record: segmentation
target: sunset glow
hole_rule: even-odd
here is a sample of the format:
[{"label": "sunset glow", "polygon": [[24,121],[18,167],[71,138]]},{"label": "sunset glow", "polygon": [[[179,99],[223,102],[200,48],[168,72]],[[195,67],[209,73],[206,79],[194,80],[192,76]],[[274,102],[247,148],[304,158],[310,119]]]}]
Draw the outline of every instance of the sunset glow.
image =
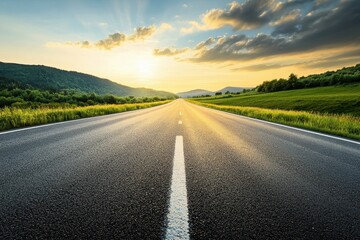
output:
[{"label": "sunset glow", "polygon": [[29,64],[40,64],[67,70],[73,70],[91,74],[133,87],[147,87],[176,92],[199,88],[214,90],[227,86],[254,87],[264,81],[288,76],[292,73],[302,76],[353,65],[360,61],[359,19],[355,13],[360,9],[354,0],[298,1],[260,1],[256,0],[242,1],[210,1],[206,0],[194,1],[144,1],[116,0],[106,1],[67,1],[53,2],[38,0],[29,2],[4,0],[0,2],[1,61]]}]

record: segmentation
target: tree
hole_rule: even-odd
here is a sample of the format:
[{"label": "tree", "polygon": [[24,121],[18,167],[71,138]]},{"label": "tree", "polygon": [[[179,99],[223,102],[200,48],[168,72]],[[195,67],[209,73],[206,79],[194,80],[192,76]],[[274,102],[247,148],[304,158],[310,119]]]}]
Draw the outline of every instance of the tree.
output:
[{"label": "tree", "polygon": [[104,98],[104,102],[108,104],[116,104],[116,98],[112,95],[105,95]]},{"label": "tree", "polygon": [[292,73],[291,73],[288,79],[288,83],[289,89],[297,89],[299,84],[298,83],[298,79],[296,75]]},{"label": "tree", "polygon": [[216,92],[215,94],[216,96],[221,95],[222,95],[222,92]]}]

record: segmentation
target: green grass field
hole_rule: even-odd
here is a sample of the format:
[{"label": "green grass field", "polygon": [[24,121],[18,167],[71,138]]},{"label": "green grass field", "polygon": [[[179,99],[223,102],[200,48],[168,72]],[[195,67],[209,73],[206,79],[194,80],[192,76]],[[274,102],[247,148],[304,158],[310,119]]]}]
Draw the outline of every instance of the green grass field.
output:
[{"label": "green grass field", "polygon": [[340,114],[348,114],[360,117],[360,84],[353,84],[353,85],[322,87],[306,89],[266,93],[253,93],[236,95],[231,97],[221,96],[223,97],[218,97],[200,98],[195,100],[203,103],[232,106],[240,106],[255,107],[271,109],[293,110],[310,112]]},{"label": "green grass field", "polygon": [[301,128],[322,132],[341,136],[360,140],[360,118],[349,115],[343,115],[312,113],[301,111],[282,110],[268,109],[252,107],[230,106],[219,105],[202,103],[194,100],[187,100],[193,103],[203,106],[219,110],[254,118],[278,123]]},{"label": "green grass field", "polygon": [[164,101],[147,103],[125,104],[99,105],[82,107],[64,108],[47,108],[29,109],[9,108],[7,107],[0,109],[0,130],[5,130],[15,128],[31,126],[42,124],[71,120],[83,118],[103,115],[123,112],[128,111],[140,109],[147,108],[160,105],[170,102],[172,100],[168,100]]},{"label": "green grass field", "polygon": [[360,84],[330,87],[325,87],[269,93],[262,94],[253,92],[251,93],[232,96],[226,96],[191,99],[189,101],[203,106],[250,117],[297,127],[341,136],[360,140]]}]

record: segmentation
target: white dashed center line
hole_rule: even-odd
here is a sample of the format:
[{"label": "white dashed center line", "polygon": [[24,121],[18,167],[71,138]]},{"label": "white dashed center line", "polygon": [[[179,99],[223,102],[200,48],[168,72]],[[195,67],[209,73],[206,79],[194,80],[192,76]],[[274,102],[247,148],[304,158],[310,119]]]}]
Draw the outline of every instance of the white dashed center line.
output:
[{"label": "white dashed center line", "polygon": [[179,119],[178,124],[182,124],[182,121],[180,120]]},{"label": "white dashed center line", "polygon": [[173,168],[171,185],[170,196],[170,200],[167,217],[166,228],[166,232],[165,239],[169,240],[172,239],[189,239],[188,207],[187,197],[186,180],[185,165],[183,143],[183,136],[176,136],[175,148]]}]

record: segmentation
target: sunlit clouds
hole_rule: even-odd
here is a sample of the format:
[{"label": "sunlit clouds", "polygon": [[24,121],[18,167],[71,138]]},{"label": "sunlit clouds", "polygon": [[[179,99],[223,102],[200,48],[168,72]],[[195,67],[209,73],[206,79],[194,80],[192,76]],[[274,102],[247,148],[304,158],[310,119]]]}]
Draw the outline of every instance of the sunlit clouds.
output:
[{"label": "sunlit clouds", "polygon": [[[230,3],[228,9],[211,9],[201,16],[202,23],[190,22],[192,26],[184,32],[202,31],[222,28],[228,26],[233,27],[234,33],[228,36],[214,36],[198,43],[192,49],[193,57],[177,58],[183,61],[221,63],[225,62],[240,63],[246,63],[257,59],[262,60],[267,57],[271,63],[276,58],[291,54],[295,56],[310,51],[314,54],[314,51],[342,48],[346,46],[352,46],[354,52],[360,48],[360,25],[360,5],[351,0],[343,1],[306,1],[286,1],[282,2],[275,0],[268,1],[262,0],[249,0],[242,3],[234,2]],[[255,36],[239,30],[252,30],[265,27],[268,33],[258,32]],[[269,63],[264,65],[264,70],[281,66],[288,66],[288,63],[278,64]],[[260,70],[259,66],[263,66],[258,64],[251,66],[240,68],[249,70],[253,69]],[[163,51],[171,53],[181,53],[181,51],[173,48],[170,52],[166,47]],[[157,49],[154,54],[158,55],[162,50]],[[299,7],[312,6],[307,10]]]},{"label": "sunlit clouds", "polygon": [[[109,35],[105,38],[93,43],[87,40],[81,41],[68,41],[64,43],[67,45],[74,46],[84,48],[95,48],[105,50],[110,50],[123,44],[127,42],[132,42],[143,41],[152,37],[154,34],[172,30],[173,28],[171,24],[167,23],[161,23],[160,28],[153,25],[149,26],[137,27],[132,34],[126,35],[125,33],[117,32]],[[100,22],[101,26],[106,26],[106,24]]]},{"label": "sunlit clouds", "polygon": [[56,2],[41,0],[26,2],[18,0],[2,0],[0,4],[1,57],[0,61],[47,65],[96,75],[125,85],[148,87],[176,92],[199,88],[214,90],[229,86],[253,87],[264,81],[288,76],[292,72],[301,76],[354,65],[360,62],[360,4],[355,0],[237,0],[157,1],[141,0],[101,1],[89,0],[85,2],[67,0]]},{"label": "sunlit clouds", "polygon": [[189,48],[178,49],[170,48],[166,48],[164,49],[154,49],[154,55],[159,56],[173,56],[181,54],[186,52],[190,50]]},{"label": "sunlit clouds", "polygon": [[77,46],[83,48],[96,48],[101,49],[110,50],[116,47],[120,46],[126,42],[129,42],[142,41],[146,39],[151,37],[155,32],[158,29],[154,26],[149,26],[147,27],[137,27],[133,33],[129,35],[127,35],[123,33],[119,33],[119,32],[108,35],[108,37],[104,39],[98,41],[94,43],[90,43],[88,40],[77,42],[66,42],[67,45]]},{"label": "sunlit clouds", "polygon": [[245,30],[257,28],[269,22],[272,17],[278,12],[282,9],[282,4],[275,0],[253,0],[251,1],[247,1],[243,3],[234,2],[230,3],[228,9],[212,9],[202,15],[201,19],[203,23],[198,23],[193,21],[189,22],[191,26],[190,28],[183,28],[183,32],[191,32],[199,30],[205,30],[223,28],[221,27],[230,26],[237,30]]}]

